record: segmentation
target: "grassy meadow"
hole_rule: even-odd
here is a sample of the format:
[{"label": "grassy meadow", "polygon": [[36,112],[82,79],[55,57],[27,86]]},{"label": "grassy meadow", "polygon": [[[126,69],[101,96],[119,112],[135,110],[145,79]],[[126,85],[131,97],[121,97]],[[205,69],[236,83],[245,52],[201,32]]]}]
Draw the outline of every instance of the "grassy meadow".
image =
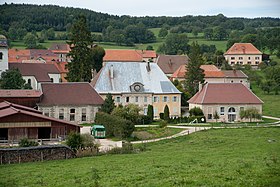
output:
[{"label": "grassy meadow", "polygon": [[117,186],[145,186],[149,187],[158,186],[222,186],[266,186],[275,187],[280,186],[280,182],[279,178],[280,172],[280,128],[238,128],[236,129],[225,129],[202,131],[191,135],[163,141],[147,144],[147,151],[136,154],[110,155],[63,160],[21,164],[5,165],[0,166],[1,173],[0,182],[0,186],[5,187],[25,186],[32,187],[44,186],[48,187],[59,186],[84,186]]}]

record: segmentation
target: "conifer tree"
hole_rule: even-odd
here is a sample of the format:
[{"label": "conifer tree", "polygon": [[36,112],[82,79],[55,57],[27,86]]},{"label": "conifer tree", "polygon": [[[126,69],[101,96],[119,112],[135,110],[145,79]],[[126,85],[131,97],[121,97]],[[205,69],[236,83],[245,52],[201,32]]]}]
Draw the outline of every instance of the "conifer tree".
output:
[{"label": "conifer tree", "polygon": [[152,105],[148,105],[147,115],[149,118],[150,123],[153,121],[154,117],[154,110]]},{"label": "conifer tree", "polygon": [[199,87],[199,83],[203,83],[204,81],[204,70],[203,70],[199,67],[203,64],[203,60],[202,55],[200,51],[200,46],[195,42],[196,43],[192,43],[190,51],[190,56],[189,54],[190,59],[189,63],[186,66],[186,73],[185,77],[186,77],[185,85],[186,83],[185,87],[192,97],[196,92],[197,92]]},{"label": "conifer tree", "polygon": [[115,107],[114,101],[111,94],[109,92],[106,96],[106,99],[105,99],[103,104],[101,108],[101,111],[106,113],[111,114],[111,113]]},{"label": "conifer tree", "polygon": [[169,108],[166,104],[164,110],[164,120],[169,121],[170,119]]}]

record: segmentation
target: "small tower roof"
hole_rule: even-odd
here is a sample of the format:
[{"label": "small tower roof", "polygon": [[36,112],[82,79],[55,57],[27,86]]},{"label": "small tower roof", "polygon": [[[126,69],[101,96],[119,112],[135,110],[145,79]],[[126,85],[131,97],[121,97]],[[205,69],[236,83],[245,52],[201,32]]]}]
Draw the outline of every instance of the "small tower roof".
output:
[{"label": "small tower roof", "polygon": [[8,46],[7,42],[7,38],[3,35],[0,35],[0,47],[7,47]]}]

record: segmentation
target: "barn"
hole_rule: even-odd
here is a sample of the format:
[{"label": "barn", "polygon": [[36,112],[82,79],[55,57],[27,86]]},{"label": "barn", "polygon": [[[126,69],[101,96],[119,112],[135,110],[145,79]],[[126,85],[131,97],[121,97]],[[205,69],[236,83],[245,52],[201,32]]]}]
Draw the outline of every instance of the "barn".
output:
[{"label": "barn", "polygon": [[72,131],[76,132],[80,132],[80,126],[75,123],[71,123],[66,121],[44,116],[41,112],[31,108],[24,106],[11,103],[5,101],[0,103],[0,140],[9,141],[17,141],[25,137],[29,139],[52,139],[59,138],[63,139]]}]

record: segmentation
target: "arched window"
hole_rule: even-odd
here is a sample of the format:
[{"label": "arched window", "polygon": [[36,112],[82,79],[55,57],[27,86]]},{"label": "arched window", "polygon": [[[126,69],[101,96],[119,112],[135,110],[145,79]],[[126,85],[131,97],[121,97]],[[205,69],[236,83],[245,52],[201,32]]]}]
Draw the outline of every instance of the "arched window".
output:
[{"label": "arched window", "polygon": [[28,79],[28,84],[31,85],[31,79]]},{"label": "arched window", "polygon": [[231,107],[230,107],[228,111],[228,113],[235,113],[235,108]]}]

